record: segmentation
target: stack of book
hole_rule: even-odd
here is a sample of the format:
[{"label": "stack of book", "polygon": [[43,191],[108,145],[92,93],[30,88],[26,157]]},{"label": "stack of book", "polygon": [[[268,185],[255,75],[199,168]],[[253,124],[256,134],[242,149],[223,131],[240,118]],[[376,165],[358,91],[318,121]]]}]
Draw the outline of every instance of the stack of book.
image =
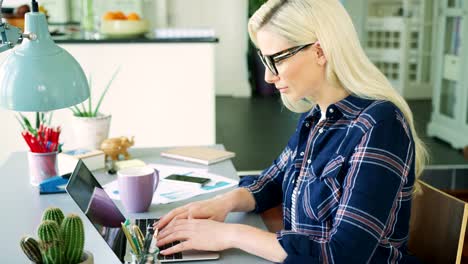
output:
[{"label": "stack of book", "polygon": [[73,172],[80,158],[91,171],[105,168],[105,155],[103,151],[99,150],[75,149],[74,150],[70,150],[62,152],[58,154],[58,166],[59,174],[62,175]]}]

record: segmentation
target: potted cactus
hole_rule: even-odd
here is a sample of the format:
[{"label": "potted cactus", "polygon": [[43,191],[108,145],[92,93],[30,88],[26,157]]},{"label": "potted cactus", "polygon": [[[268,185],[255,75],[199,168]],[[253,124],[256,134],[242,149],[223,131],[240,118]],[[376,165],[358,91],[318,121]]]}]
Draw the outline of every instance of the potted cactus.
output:
[{"label": "potted cactus", "polygon": [[94,264],[93,255],[89,252],[83,250],[84,246],[84,229],[82,220],[79,216],[72,214],[65,217],[62,211],[58,208],[49,208],[43,213],[42,222],[37,229],[39,241],[30,236],[23,237],[20,242],[20,246],[25,254],[33,263],[48,264]]}]

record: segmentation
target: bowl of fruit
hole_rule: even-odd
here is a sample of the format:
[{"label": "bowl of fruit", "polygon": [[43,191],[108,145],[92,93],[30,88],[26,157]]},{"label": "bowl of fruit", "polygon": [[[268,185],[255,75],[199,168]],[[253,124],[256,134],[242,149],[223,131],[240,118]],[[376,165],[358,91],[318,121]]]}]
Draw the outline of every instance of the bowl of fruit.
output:
[{"label": "bowl of fruit", "polygon": [[[30,5],[24,4],[14,8],[1,8],[2,16],[8,24],[19,28],[23,31],[24,31],[25,21],[25,14],[31,11],[31,10],[29,6]],[[39,12],[43,12],[46,16],[46,20],[48,17],[47,10],[42,6],[39,7]]]},{"label": "bowl of fruit", "polygon": [[147,20],[141,18],[138,14],[134,13],[130,13],[127,15],[120,11],[114,12],[108,11],[110,12],[106,12],[102,18],[100,29],[101,34],[113,38],[125,38],[140,37],[147,33],[149,28],[149,24]]}]

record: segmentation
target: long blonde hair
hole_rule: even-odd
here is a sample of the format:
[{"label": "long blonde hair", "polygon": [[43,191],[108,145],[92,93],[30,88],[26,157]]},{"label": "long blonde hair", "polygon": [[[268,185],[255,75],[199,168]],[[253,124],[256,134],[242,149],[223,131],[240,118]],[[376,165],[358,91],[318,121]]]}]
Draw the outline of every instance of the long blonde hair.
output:
[{"label": "long blonde hair", "polygon": [[[368,58],[360,45],[357,34],[350,17],[344,8],[338,0],[267,0],[254,14],[249,20],[248,29],[251,40],[258,46],[256,40],[256,32],[266,25],[272,31],[288,40],[291,44],[298,45],[310,43],[318,40],[327,60],[326,71],[326,78],[332,85],[344,87],[349,93],[362,98],[377,100],[387,100],[396,105],[404,115],[410,127],[415,145],[415,166],[416,178],[421,174],[427,161],[428,154],[425,145],[418,136],[414,126],[413,115],[407,103],[399,93],[393,88],[388,80]],[[301,100],[294,102],[282,95],[282,101],[287,108],[295,112],[307,112],[316,104],[310,100]]]}]

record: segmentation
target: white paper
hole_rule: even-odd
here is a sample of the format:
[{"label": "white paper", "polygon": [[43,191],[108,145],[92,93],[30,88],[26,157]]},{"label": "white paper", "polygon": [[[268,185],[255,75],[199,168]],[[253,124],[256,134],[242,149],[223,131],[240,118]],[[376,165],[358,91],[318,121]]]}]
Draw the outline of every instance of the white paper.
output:
[{"label": "white paper", "polygon": [[[207,169],[192,168],[175,166],[171,166],[156,164],[147,165],[158,169],[160,178],[159,185],[153,197],[152,204],[165,204],[188,199],[198,195],[214,192],[229,188],[235,186],[237,186],[238,182],[234,180],[212,173],[208,173]],[[172,174],[179,174],[193,176],[197,176],[210,179],[211,181],[203,186],[195,184],[180,183],[176,181],[165,181],[164,178]],[[120,200],[120,197],[118,193],[118,183],[116,179],[103,187],[110,197],[115,200]]]}]

